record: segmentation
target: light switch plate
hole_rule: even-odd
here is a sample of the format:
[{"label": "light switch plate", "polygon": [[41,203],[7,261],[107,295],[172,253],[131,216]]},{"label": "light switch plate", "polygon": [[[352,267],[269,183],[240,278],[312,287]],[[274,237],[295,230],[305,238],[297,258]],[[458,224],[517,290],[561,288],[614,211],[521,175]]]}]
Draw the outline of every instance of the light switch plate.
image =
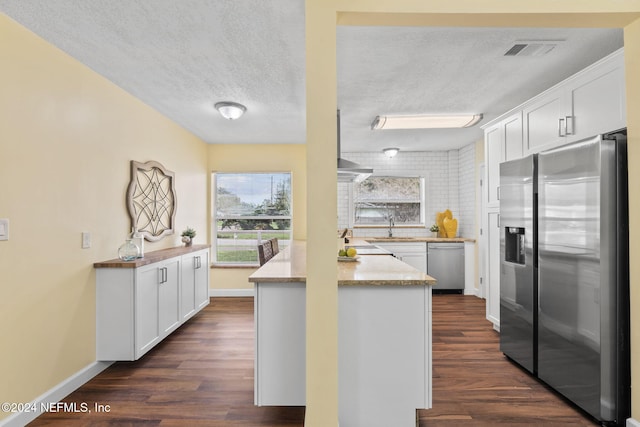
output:
[{"label": "light switch plate", "polygon": [[88,232],[82,232],[82,248],[85,249],[90,248],[91,246],[91,234]]},{"label": "light switch plate", "polygon": [[9,219],[5,218],[1,218],[3,219],[0,219],[0,241],[7,240],[9,240]]}]

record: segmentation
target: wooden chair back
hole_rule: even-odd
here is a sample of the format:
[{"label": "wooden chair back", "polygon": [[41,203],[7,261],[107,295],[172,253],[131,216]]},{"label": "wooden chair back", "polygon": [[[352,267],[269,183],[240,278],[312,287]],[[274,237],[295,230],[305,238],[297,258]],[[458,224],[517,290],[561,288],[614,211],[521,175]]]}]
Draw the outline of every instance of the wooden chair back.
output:
[{"label": "wooden chair back", "polygon": [[273,255],[275,255],[279,253],[279,247],[278,240],[277,238],[268,239],[270,240],[268,241],[271,242],[272,249],[273,253]]},{"label": "wooden chair back", "polygon": [[274,254],[271,241],[266,241],[259,245],[258,246],[258,254],[260,266],[264,265],[264,264],[272,258]]}]

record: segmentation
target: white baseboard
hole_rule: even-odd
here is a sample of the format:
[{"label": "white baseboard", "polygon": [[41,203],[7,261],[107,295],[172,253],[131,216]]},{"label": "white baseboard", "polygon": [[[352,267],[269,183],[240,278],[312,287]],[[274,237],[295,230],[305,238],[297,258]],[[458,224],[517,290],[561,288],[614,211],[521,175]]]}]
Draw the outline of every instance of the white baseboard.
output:
[{"label": "white baseboard", "polygon": [[630,418],[626,420],[626,427],[640,427],[640,421],[638,421],[632,418]]},{"label": "white baseboard", "polygon": [[465,287],[464,291],[464,295],[469,295],[478,296],[478,292],[477,291],[475,288],[467,288]]},{"label": "white baseboard", "polygon": [[24,426],[32,421],[42,414],[43,408],[45,411],[48,404],[55,403],[60,401],[104,370],[110,366],[113,362],[108,362],[96,361],[61,382],[32,401],[29,405],[34,411],[15,413],[8,417],[0,421],[0,427],[20,427]]},{"label": "white baseboard", "polygon": [[213,289],[209,288],[209,296],[212,297],[254,297],[255,293],[254,289]]}]

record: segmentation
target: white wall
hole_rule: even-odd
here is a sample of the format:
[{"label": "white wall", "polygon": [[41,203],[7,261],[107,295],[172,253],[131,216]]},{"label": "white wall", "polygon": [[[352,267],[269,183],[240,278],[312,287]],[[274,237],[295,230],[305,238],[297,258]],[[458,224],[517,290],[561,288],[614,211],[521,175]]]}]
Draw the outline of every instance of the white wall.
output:
[{"label": "white wall", "polygon": [[458,235],[466,237],[474,237],[476,234],[476,205],[475,201],[477,184],[476,175],[476,144],[472,143],[460,149],[458,153],[458,159],[459,163],[458,172],[458,183],[459,211],[458,215],[459,221],[459,230]]},{"label": "white wall", "polygon": [[[425,176],[427,188],[426,205],[426,219],[427,225],[434,223],[436,213],[449,208],[459,223],[458,235],[462,237],[475,237],[475,144],[470,144],[459,150],[442,151],[402,152],[390,159],[382,153],[359,152],[343,153],[342,157],[346,159],[374,169],[374,174],[383,175]],[[352,183],[338,183],[338,228],[349,228],[350,207],[349,200]],[[429,228],[396,228],[393,234],[397,236],[430,236]],[[387,235],[387,228],[361,229],[354,230],[354,236],[366,237]]]}]

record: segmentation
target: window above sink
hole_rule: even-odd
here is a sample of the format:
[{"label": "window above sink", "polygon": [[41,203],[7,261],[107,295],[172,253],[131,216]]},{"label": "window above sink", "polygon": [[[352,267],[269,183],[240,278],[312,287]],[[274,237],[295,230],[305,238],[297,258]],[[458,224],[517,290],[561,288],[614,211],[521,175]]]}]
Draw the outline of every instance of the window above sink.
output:
[{"label": "window above sink", "polygon": [[354,184],[353,199],[354,226],[388,226],[392,222],[394,226],[425,226],[425,177],[391,176],[372,176],[361,182]]}]

